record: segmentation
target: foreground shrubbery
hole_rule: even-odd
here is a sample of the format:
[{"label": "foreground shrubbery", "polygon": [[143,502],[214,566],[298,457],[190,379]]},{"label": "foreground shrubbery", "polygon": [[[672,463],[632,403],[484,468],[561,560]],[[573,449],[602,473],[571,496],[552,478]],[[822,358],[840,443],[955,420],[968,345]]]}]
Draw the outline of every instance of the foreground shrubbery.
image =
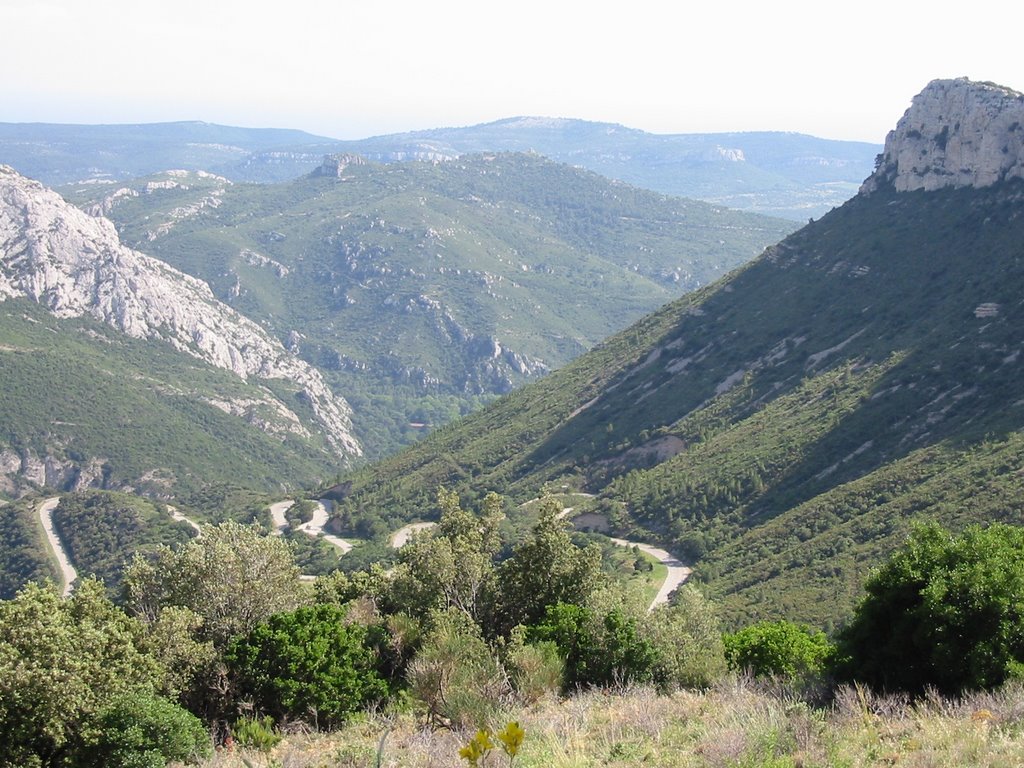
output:
[{"label": "foreground shrubbery", "polygon": [[[838,742],[816,734],[835,712],[898,706],[904,718],[915,712],[908,699],[875,699],[862,688],[830,688],[832,674],[870,683],[880,690],[920,694],[932,685],[952,695],[968,688],[991,688],[1016,675],[1024,658],[1024,533],[1005,526],[970,530],[957,538],[937,528],[923,528],[870,580],[866,599],[836,647],[816,629],[784,622],[763,622],[722,637],[712,607],[693,586],[679,589],[672,604],[649,611],[641,598],[602,575],[598,548],[574,545],[554,503],[545,507],[531,533],[500,560],[501,498],[487,497],[478,516],[462,509],[456,496],[442,492],[437,529],[403,548],[393,569],[330,575],[302,589],[288,543],[232,522],[206,529],[203,537],[133,562],[124,578],[125,610],[111,603],[99,582],[86,580],[67,601],[55,589],[30,586],[0,609],[0,764],[76,768],[97,765],[149,767],[200,758],[212,743],[272,750],[282,730],[340,728],[362,711],[387,711],[464,734],[526,717],[521,707],[593,688],[611,690],[647,685],[651,696],[721,686],[727,667],[802,696],[813,692],[815,709],[792,693],[772,700],[741,686],[732,702],[741,713],[752,695],[770,716],[765,734],[749,736],[743,723],[706,745],[698,727],[686,719],[674,726],[682,743],[653,736],[647,755],[697,765],[767,765],[834,764]],[[606,757],[612,765],[647,759],[622,742]],[[589,745],[554,742],[557,754],[588,753]],[[990,707],[975,719],[993,723]],[[1024,699],[1014,687],[1007,701]]]},{"label": "foreground shrubbery", "polygon": [[[683,691],[665,695],[650,688],[593,690],[562,699],[548,698],[528,708],[503,709],[494,727],[516,720],[526,733],[513,765],[517,768],[634,768],[857,768],[901,766],[908,768],[965,768],[977,766],[1018,766],[1024,764],[1024,690],[1016,686],[957,698],[927,697],[914,701],[902,696],[877,696],[857,687],[841,687],[832,706],[813,708],[792,695],[742,679],[726,679],[705,692]],[[221,753],[202,768],[243,768],[243,756],[253,765],[278,765],[293,768],[367,768],[375,765],[381,735],[388,733],[379,765],[383,768],[468,768],[460,753],[476,730],[425,729],[415,715],[371,714],[330,734],[290,735],[265,758],[242,750]],[[495,768],[508,764],[498,748],[484,765]]]}]

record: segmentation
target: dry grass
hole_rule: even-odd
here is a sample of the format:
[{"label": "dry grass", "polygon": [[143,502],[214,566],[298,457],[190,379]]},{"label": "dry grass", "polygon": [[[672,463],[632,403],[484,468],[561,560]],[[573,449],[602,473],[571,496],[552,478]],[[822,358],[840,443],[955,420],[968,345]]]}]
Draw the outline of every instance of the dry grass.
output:
[{"label": "dry grass", "polygon": [[[515,768],[572,768],[646,766],[653,768],[858,768],[870,766],[908,766],[912,768],[1024,765],[1024,686],[951,700],[932,695],[916,703],[905,698],[877,696],[856,688],[840,689],[831,708],[816,708],[778,691],[767,691],[747,681],[732,680],[704,693],[680,692],[667,697],[643,688],[616,693],[588,692],[563,700],[544,700],[530,708],[505,713],[506,719],[519,721],[528,734]],[[203,768],[242,768],[244,756],[254,766],[289,768],[371,768],[376,765],[377,743],[387,731],[381,766],[388,768],[450,768],[467,765],[458,758],[458,750],[471,737],[469,733],[424,729],[411,714],[392,718],[372,714],[336,733],[288,736],[269,756],[221,752]],[[486,765],[507,766],[504,755],[492,755]]]}]

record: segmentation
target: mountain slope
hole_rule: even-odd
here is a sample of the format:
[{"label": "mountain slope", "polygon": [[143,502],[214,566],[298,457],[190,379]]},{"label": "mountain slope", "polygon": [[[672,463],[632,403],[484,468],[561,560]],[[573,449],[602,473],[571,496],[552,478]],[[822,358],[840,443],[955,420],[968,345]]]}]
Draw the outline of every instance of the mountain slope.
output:
[{"label": "mountain slope", "polygon": [[[570,485],[601,494],[596,506],[626,530],[646,529],[697,563],[697,572],[733,619],[780,615],[826,625],[847,616],[864,575],[917,519],[932,517],[953,525],[991,518],[1022,522],[1024,397],[1020,370],[1024,321],[1024,183],[1018,178],[1024,155],[1009,134],[1024,101],[1013,91],[965,81],[936,81],[921,94],[888,140],[884,159],[862,195],[799,231],[717,284],[672,303],[544,380],[339,486],[341,524],[351,525],[383,508],[409,515],[429,513],[429,492],[440,482],[474,495],[493,488],[525,501],[546,486]],[[975,164],[996,169],[984,179],[947,171],[961,163],[966,146],[979,147]],[[898,165],[909,143],[925,140],[931,171]],[[941,188],[898,191],[910,173],[948,180]]]},{"label": "mountain slope", "polygon": [[366,447],[377,456],[415,435],[410,424],[437,423],[558,366],[668,300],[705,283],[750,258],[793,227],[789,223],[646,192],[532,155],[476,155],[444,164],[411,163],[383,166],[348,156],[328,157],[318,174],[281,185],[233,185],[223,178],[177,173],[140,180],[97,196],[91,188],[78,189],[71,199],[91,211],[112,216],[125,241],[209,282],[218,297],[261,323],[326,374],[355,403],[355,424]]},{"label": "mountain slope", "polygon": [[[270,467],[281,462],[309,478],[312,468],[358,456],[361,448],[351,434],[349,405],[330,391],[317,371],[288,352],[258,326],[216,300],[206,284],[121,245],[111,222],[86,215],[37,183],[0,166],[0,357],[4,366],[4,466],[7,476],[49,483],[52,477],[31,468],[56,460],[65,482],[135,484],[147,473],[168,471],[183,482],[180,471],[209,479],[228,471],[227,464],[203,466],[202,452],[189,456],[183,443],[161,440],[185,429],[192,438],[224,442],[212,454],[224,459],[235,450],[231,463],[242,481],[267,485]],[[129,439],[131,423],[144,424],[153,431]]]}]

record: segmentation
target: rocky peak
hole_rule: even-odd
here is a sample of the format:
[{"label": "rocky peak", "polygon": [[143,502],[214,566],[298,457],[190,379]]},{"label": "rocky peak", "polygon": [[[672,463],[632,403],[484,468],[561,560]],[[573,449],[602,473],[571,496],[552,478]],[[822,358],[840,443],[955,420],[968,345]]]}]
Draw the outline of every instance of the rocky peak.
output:
[{"label": "rocky peak", "polygon": [[961,79],[931,81],[914,99],[910,107],[887,137],[877,168],[860,189],[867,195],[884,184],[892,184],[897,191],[934,190],[946,187],[982,187],[1013,178],[1024,178],[1024,95],[1006,87]]},{"label": "rocky peak", "polygon": [[158,340],[246,379],[285,379],[295,384],[315,415],[316,425],[340,456],[360,455],[361,448],[351,432],[350,409],[344,399],[332,393],[318,371],[293,355],[255,323],[217,300],[204,282],[123,245],[111,221],[89,215],[66,202],[58,194],[0,164],[0,300],[25,297],[40,304],[59,317],[91,316],[133,337]]},{"label": "rocky peak", "polygon": [[366,161],[362,156],[351,153],[342,153],[340,154],[329,154],[324,156],[321,166],[314,173],[314,175],[340,178],[348,166],[355,165],[365,165]]}]

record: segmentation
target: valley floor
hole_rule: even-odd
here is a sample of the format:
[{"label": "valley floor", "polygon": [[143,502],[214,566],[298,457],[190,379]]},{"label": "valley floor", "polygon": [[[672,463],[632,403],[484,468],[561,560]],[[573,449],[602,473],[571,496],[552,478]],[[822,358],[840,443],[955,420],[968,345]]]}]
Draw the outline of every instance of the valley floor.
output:
[{"label": "valley floor", "polygon": [[[645,689],[614,693],[592,691],[559,701],[545,700],[528,709],[509,710],[497,726],[516,719],[527,733],[514,768],[578,768],[594,766],[670,768],[743,766],[749,768],[809,768],[813,766],[1018,766],[1024,764],[1024,686],[1009,687],[994,693],[970,695],[960,700],[930,698],[913,705],[905,700],[877,697],[861,689],[841,688],[832,706],[818,710],[795,698],[768,692],[746,682],[733,680],[704,693],[682,692],[666,697]],[[281,765],[299,768],[381,766],[391,768],[451,768],[468,765],[457,754],[473,734],[468,731],[426,730],[412,714],[388,716],[377,713],[358,718],[338,733],[288,736],[270,755],[254,755],[241,750],[220,752],[202,768],[233,768],[245,765]],[[508,758],[497,748],[481,766],[508,766]],[[386,732],[381,761],[377,762],[378,742]]]}]

